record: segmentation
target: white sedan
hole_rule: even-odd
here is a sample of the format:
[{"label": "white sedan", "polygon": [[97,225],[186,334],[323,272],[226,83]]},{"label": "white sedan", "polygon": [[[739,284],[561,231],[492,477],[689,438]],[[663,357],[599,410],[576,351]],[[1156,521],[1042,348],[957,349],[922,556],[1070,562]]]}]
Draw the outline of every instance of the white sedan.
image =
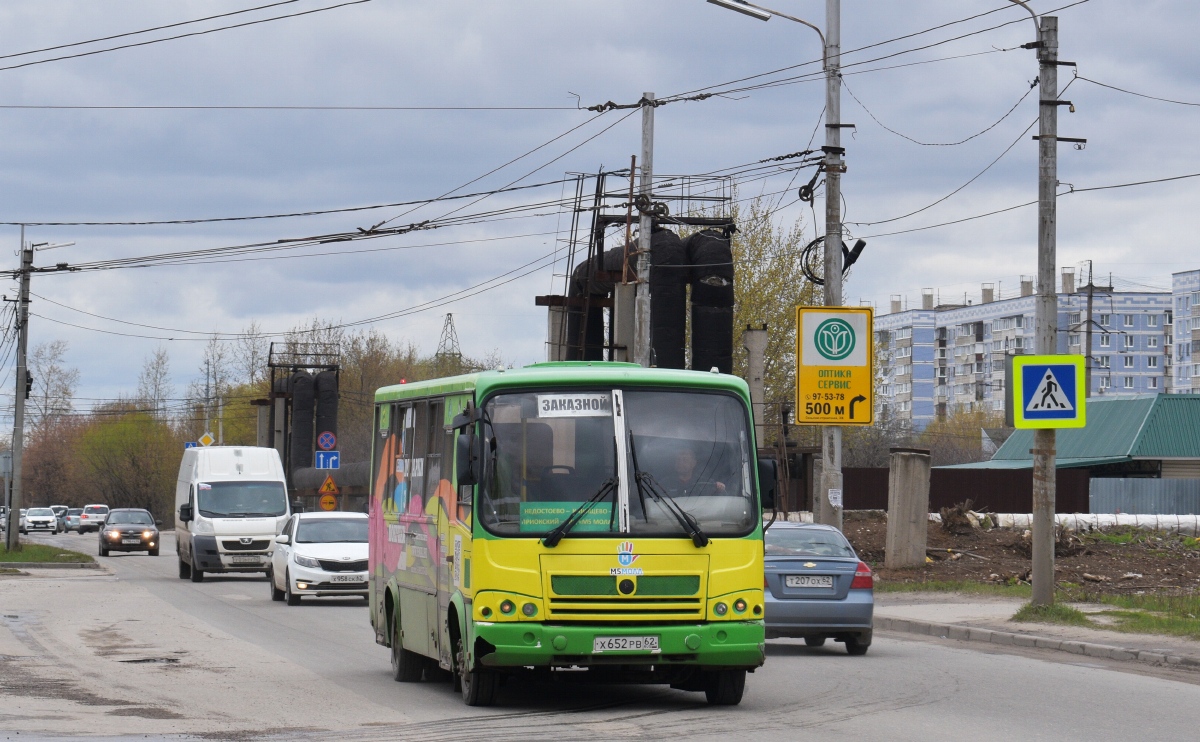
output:
[{"label": "white sedan", "polygon": [[19,525],[19,532],[24,534],[39,531],[44,531],[54,534],[59,530],[57,517],[51,508],[29,508],[24,514]]},{"label": "white sedan", "polygon": [[338,597],[349,596],[368,597],[368,518],[366,514],[341,512],[314,512],[297,514],[288,520],[274,543],[268,575],[273,601],[286,600],[288,605],[299,605],[302,596]]}]

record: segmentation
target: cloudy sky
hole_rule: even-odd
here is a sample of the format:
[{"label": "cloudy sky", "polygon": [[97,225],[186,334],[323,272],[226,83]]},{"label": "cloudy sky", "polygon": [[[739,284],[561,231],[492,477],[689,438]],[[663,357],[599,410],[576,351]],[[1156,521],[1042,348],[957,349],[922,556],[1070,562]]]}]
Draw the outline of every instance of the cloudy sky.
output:
[{"label": "cloudy sky", "polygon": [[[675,174],[707,173],[806,148],[825,105],[816,33],[780,18],[765,24],[698,0],[537,1],[297,0],[5,0],[0,12],[0,222],[133,222],[269,215],[388,204],[562,179],[565,173],[623,168],[638,148],[640,114],[619,110],[598,116],[575,105],[636,101],[644,90],[665,95],[781,83],[657,109],[655,170]],[[922,287],[934,287],[944,301],[978,296],[980,282],[995,282],[1006,296],[1036,267],[1034,208],[923,230],[1036,199],[1036,145],[1024,131],[1037,116],[1035,53],[1015,47],[1035,37],[1028,13],[1001,0],[843,2],[844,96],[848,173],[843,182],[849,231],[869,244],[845,288],[846,302],[873,301],[882,310],[893,293],[918,302]],[[253,321],[277,333],[315,317],[347,322],[409,312],[368,325],[433,352],[446,311],[453,312],[465,353],[478,356],[494,349],[516,364],[544,356],[545,316],[532,297],[562,290],[546,260],[565,235],[569,217],[546,207],[412,234],[232,256],[189,264],[34,275],[32,341],[67,340],[69,363],[81,370],[80,405],[132,391],[143,361],[158,345],[169,348],[177,391],[199,375],[203,332],[235,333]],[[1059,203],[1059,265],[1091,260],[1121,288],[1170,287],[1170,272],[1200,267],[1194,236],[1199,179],[1065,196]],[[1061,55],[1090,80],[1176,101],[1200,102],[1194,34],[1200,12],[1191,1],[1087,0],[1059,10]],[[1060,134],[1088,138],[1085,150],[1060,146],[1060,181],[1082,189],[1200,172],[1197,107],[1148,100],[1077,79],[1064,95],[1078,110],[1060,115]],[[390,218],[393,226],[442,217],[471,200],[280,219],[144,226],[29,226],[27,241],[76,244],[37,254],[35,265],[75,264],[356,231]],[[571,188],[560,184],[492,196],[457,213],[456,217],[557,199]],[[808,172],[739,182],[741,197],[765,194],[789,205]],[[779,9],[824,25],[823,1],[774,0]],[[324,8],[329,10],[97,54],[75,55]],[[19,227],[0,226],[7,263],[16,268]],[[812,215],[794,204],[776,213],[783,226]],[[1071,1],[1030,0],[1038,12],[1054,11]],[[981,172],[1008,148],[1008,153],[962,191],[927,209]],[[316,110],[312,107],[411,107],[407,110]],[[170,24],[172,28],[79,44]],[[260,7],[198,23],[183,22]],[[2,373],[12,379],[11,352]]]}]

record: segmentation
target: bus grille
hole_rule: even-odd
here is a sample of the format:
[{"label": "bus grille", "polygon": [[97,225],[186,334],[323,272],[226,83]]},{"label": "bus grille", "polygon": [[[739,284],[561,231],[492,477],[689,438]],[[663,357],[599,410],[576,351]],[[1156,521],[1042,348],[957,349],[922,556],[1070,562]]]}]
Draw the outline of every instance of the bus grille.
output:
[{"label": "bus grille", "polygon": [[705,606],[704,597],[699,595],[701,580],[700,575],[644,575],[636,578],[636,588],[633,594],[622,596],[617,587],[621,578],[604,575],[552,575],[550,579],[552,592],[548,602],[548,618],[564,620],[589,620],[640,619],[679,620],[703,618]]}]

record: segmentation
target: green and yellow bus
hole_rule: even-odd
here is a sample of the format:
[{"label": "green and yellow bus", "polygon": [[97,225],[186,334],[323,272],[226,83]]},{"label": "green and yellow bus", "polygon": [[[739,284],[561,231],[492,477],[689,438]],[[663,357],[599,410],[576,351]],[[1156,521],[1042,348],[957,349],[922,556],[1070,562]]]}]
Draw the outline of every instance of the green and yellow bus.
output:
[{"label": "green and yellow bus", "polygon": [[757,462],[748,388],[740,378],[723,374],[642,368],[634,364],[557,362],[386,387],[376,392],[370,524],[370,615],[378,643],[390,647],[395,680],[409,683],[449,672],[468,706],[492,704],[502,675],[570,670],[611,682],[666,683],[677,689],[704,692],[710,704],[739,704],[747,675],[764,662],[762,501],[774,497],[774,462]]}]

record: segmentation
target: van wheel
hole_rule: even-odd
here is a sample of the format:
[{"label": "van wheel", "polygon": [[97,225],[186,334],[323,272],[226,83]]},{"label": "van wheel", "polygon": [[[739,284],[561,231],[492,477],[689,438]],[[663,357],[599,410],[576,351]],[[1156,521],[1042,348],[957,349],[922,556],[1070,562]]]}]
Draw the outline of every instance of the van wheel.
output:
[{"label": "van wheel", "polygon": [[190,580],[194,583],[199,583],[203,581],[204,577],[204,572],[194,564],[190,568]]},{"label": "van wheel", "polygon": [[183,561],[181,556],[178,557],[179,579],[190,579],[191,570],[190,566]]},{"label": "van wheel", "polygon": [[494,704],[498,685],[496,673],[483,670],[466,670],[466,655],[461,637],[455,641],[454,663],[455,671],[455,677],[460,688],[464,702],[467,706],[490,706]]},{"label": "van wheel", "polygon": [[744,692],[746,677],[746,670],[720,670],[711,672],[706,684],[705,693],[707,702],[711,705],[719,705],[730,706],[737,705],[741,702]]},{"label": "van wheel", "polygon": [[397,616],[392,623],[391,660],[394,680],[398,682],[420,682],[424,667],[424,658],[409,650],[403,648],[399,625],[400,623]]},{"label": "van wheel", "polygon": [[804,641],[807,647],[822,647],[826,642],[826,637],[822,636],[815,636],[813,637],[805,637]]}]

